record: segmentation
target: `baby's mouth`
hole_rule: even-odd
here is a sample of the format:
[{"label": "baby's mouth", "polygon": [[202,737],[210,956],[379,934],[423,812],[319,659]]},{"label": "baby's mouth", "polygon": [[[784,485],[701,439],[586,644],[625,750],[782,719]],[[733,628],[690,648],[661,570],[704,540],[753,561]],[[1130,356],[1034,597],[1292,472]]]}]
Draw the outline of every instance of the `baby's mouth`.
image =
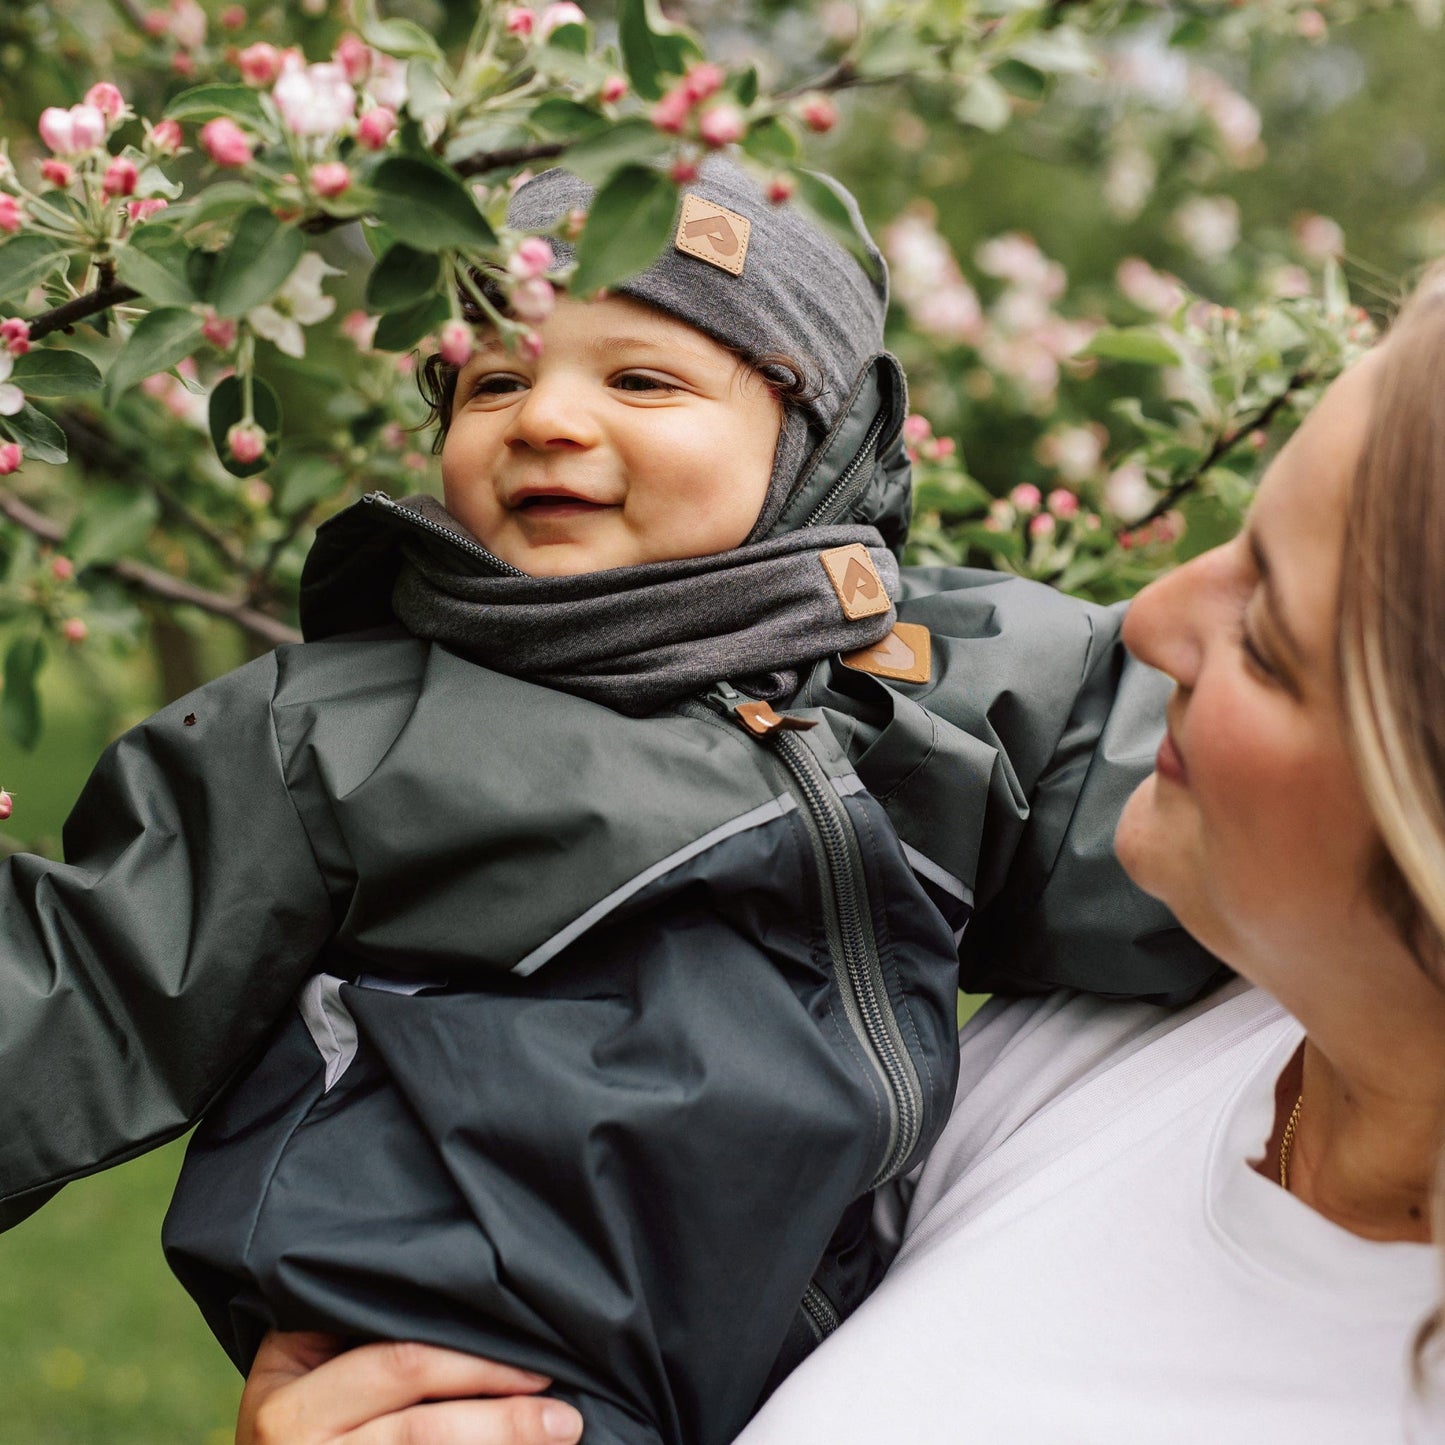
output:
[{"label": "baby's mouth", "polygon": [[532,494],[522,498],[514,504],[514,510],[537,520],[562,519],[587,515],[610,509],[608,504],[561,492]]}]

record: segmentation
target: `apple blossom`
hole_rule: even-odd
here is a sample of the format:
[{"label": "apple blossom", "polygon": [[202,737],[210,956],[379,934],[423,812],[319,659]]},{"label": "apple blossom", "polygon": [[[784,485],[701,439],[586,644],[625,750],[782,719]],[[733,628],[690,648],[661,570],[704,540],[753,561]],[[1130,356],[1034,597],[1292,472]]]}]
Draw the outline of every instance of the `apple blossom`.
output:
[{"label": "apple blossom", "polygon": [[678,185],[684,185],[694,183],[699,177],[701,172],[699,163],[693,158],[679,158],[673,162],[669,172],[671,180]]},{"label": "apple blossom", "polygon": [[1054,516],[1046,512],[1042,512],[1032,517],[1028,525],[1028,532],[1031,537],[1037,539],[1047,538],[1053,535],[1056,529],[1056,522]]},{"label": "apple blossom", "polygon": [[407,101],[409,92],[406,76],[406,63],[392,56],[379,52],[373,52],[373,70],[365,84],[364,90],[378,104],[398,113]]},{"label": "apple blossom", "polygon": [[244,466],[260,459],[266,451],[267,437],[265,430],[253,421],[240,421],[231,426],[226,433],[226,444],[233,458]]},{"label": "apple blossom", "polygon": [[396,451],[402,450],[406,444],[406,430],[399,421],[392,420],[385,423],[379,433],[379,440],[386,449]]},{"label": "apple blossom", "polygon": [[245,6],[240,4],[233,4],[223,9],[218,17],[218,22],[223,29],[234,32],[245,28],[248,20],[248,16]]},{"label": "apple blossom", "polygon": [[178,50],[172,55],[170,64],[173,73],[180,78],[189,79],[196,74],[196,62],[190,51]]},{"label": "apple blossom", "polygon": [[221,351],[230,351],[234,344],[237,334],[237,322],[233,319],[219,316],[213,309],[208,307],[201,328],[202,335],[206,341]]},{"label": "apple blossom", "polygon": [[603,83],[599,92],[599,99],[605,104],[615,104],[627,95],[629,88],[627,81],[623,77],[616,75],[611,75]]},{"label": "apple blossom", "polygon": [[0,350],[0,416],[14,415],[21,411],[25,404],[25,398],[20,388],[8,380],[14,365],[14,355],[8,350]]},{"label": "apple blossom", "polygon": [[336,269],[326,264],[319,254],[307,251],[301,258],[287,280],[269,303],[253,309],[247,315],[247,322],[257,334],[272,342],[284,353],[298,359],[304,356],[305,346],[302,327],[324,319],[335,309],[335,299],[321,293],[321,281],[324,276],[342,274]]},{"label": "apple blossom", "polygon": [[8,820],[13,811],[13,796],[7,791],[0,788],[0,821]]},{"label": "apple blossom", "polygon": [[795,183],[790,176],[779,175],[770,179],[767,188],[767,198],[774,205],[784,204],[791,199],[795,191]]},{"label": "apple blossom", "polygon": [[1324,16],[1318,9],[1304,9],[1296,17],[1297,33],[1303,38],[1317,41],[1323,39],[1327,33],[1328,26]]},{"label": "apple blossom", "polygon": [[1173,231],[1200,260],[1208,262],[1220,261],[1234,249],[1240,237],[1240,216],[1238,204],[1232,197],[1221,195],[1214,196],[1196,195],[1189,198],[1174,211],[1170,224]]},{"label": "apple blossom", "polygon": [[149,130],[146,140],[147,147],[158,155],[169,156],[176,154],[181,148],[183,141],[183,133],[180,123],[173,119],[164,119]]},{"label": "apple blossom", "polygon": [[12,442],[0,443],[0,475],[9,475],[16,471],[21,465],[23,458],[23,449],[19,444]]},{"label": "apple blossom", "polygon": [[309,173],[310,183],[317,194],[324,198],[332,198],[341,194],[350,187],[352,179],[350,169],[343,162],[325,162],[313,166]]},{"label": "apple blossom", "polygon": [[475,335],[472,326],[460,319],[453,319],[443,325],[437,337],[438,349],[442,359],[446,364],[459,369],[466,365],[474,349]]},{"label": "apple blossom", "polygon": [[538,276],[520,282],[513,288],[509,300],[509,308],[512,314],[522,321],[536,323],[544,321],[552,312],[555,306],[555,292],[552,284]]},{"label": "apple blossom", "polygon": [[679,86],[668,91],[654,104],[649,112],[649,119],[655,128],[668,134],[680,134],[685,127],[691,111],[692,101],[684,89]]},{"label": "apple blossom", "polygon": [[7,194],[0,194],[0,231],[10,234],[17,232],[27,217],[24,209],[14,197]]},{"label": "apple blossom", "polygon": [[551,243],[543,236],[528,236],[521,241],[508,259],[507,270],[521,281],[543,276],[556,263]]},{"label": "apple blossom", "polygon": [[130,196],[134,193],[139,179],[139,172],[135,162],[125,156],[115,156],[109,163],[102,177],[102,191],[105,196],[111,198]]},{"label": "apple blossom", "polygon": [[537,24],[540,37],[545,40],[557,29],[564,25],[573,24],[587,24],[587,18],[580,6],[568,0],[561,0],[561,3],[549,4],[539,17]]},{"label": "apple blossom", "polygon": [[61,627],[62,634],[67,642],[78,645],[88,639],[89,629],[84,620],[78,617],[72,617],[65,620]]},{"label": "apple blossom", "polygon": [[936,437],[932,443],[932,454],[935,459],[945,459],[954,455],[957,449],[956,441],[951,437]]},{"label": "apple blossom", "polygon": [[720,148],[738,142],[746,134],[746,125],[742,112],[737,106],[724,103],[712,107],[703,113],[699,121],[699,134],[704,143],[713,148]]},{"label": "apple blossom", "polygon": [[1012,529],[1018,517],[1013,507],[1006,499],[998,498],[991,502],[984,526],[991,531],[1004,531]]},{"label": "apple blossom", "polygon": [[539,359],[543,353],[543,340],[539,333],[533,330],[526,330],[517,338],[516,345],[517,354],[524,360],[535,361]]},{"label": "apple blossom", "polygon": [[375,151],[383,149],[397,129],[397,114],[388,106],[376,106],[364,113],[358,122],[356,133],[358,142],[366,149]]},{"label": "apple blossom", "polygon": [[30,350],[29,323],[24,319],[17,317],[10,317],[0,322],[0,343],[11,356],[23,356]]},{"label": "apple blossom", "polygon": [[251,141],[236,123],[225,117],[219,117],[204,124],[199,133],[200,142],[212,162],[222,167],[241,167],[249,164],[254,157]]},{"label": "apple blossom", "polygon": [[50,184],[60,189],[66,189],[74,179],[74,168],[67,162],[51,157],[41,162],[41,176]]},{"label": "apple blossom", "polygon": [[381,317],[357,309],[350,312],[342,319],[339,329],[360,351],[370,350],[374,344],[375,333]]},{"label": "apple blossom", "polygon": [[372,51],[362,38],[354,33],[348,33],[341,38],[336,47],[333,58],[342,68],[349,82],[354,85],[362,83],[369,76],[372,65]]},{"label": "apple blossom", "polygon": [[274,495],[273,487],[258,476],[246,479],[243,489],[243,496],[248,505],[259,510],[268,506]]},{"label": "apple blossom", "polygon": [[66,556],[57,556],[50,562],[50,571],[52,576],[56,581],[64,583],[73,579],[75,575],[75,568],[73,562]]},{"label": "apple blossom", "polygon": [[148,198],[130,202],[128,209],[128,213],[133,224],[141,224],[148,220],[154,215],[168,207],[169,203],[165,198]]},{"label": "apple blossom", "polygon": [[1069,520],[1078,516],[1080,509],[1080,503],[1076,494],[1064,488],[1056,488],[1049,493],[1047,500],[1048,509],[1056,517],[1062,520]]},{"label": "apple blossom", "polygon": [[528,37],[534,32],[535,16],[531,8],[515,6],[508,10],[505,19],[505,28],[508,34],[523,38]]},{"label": "apple blossom", "polygon": [[799,107],[799,116],[807,128],[816,133],[825,133],[833,129],[838,122],[838,112],[836,106],[829,96],[816,93],[805,98]]},{"label": "apple blossom", "polygon": [[1013,488],[1008,495],[1008,500],[1021,514],[1030,515],[1038,511],[1043,498],[1039,488],[1029,483],[1021,483]]},{"label": "apple blossom", "polygon": [[726,74],[718,65],[706,61],[693,64],[686,71],[680,89],[691,104],[699,104],[709,99],[721,90],[726,80]]},{"label": "apple blossom", "polygon": [[243,80],[248,85],[259,88],[273,84],[280,74],[282,65],[282,52],[274,45],[264,42],[257,42],[237,52],[235,59]]},{"label": "apple blossom", "polygon": [[127,108],[123,95],[117,86],[110,82],[102,81],[91,86],[84,96],[85,103],[94,107],[101,112],[107,122],[113,125],[122,118]]},{"label": "apple blossom", "polygon": [[927,417],[919,413],[910,413],[905,419],[902,425],[902,436],[906,443],[915,446],[932,436],[932,427]]},{"label": "apple blossom", "polygon": [[60,107],[47,107],[41,114],[37,127],[41,138],[52,151],[61,155],[76,155],[90,150],[101,144],[107,132],[106,118],[96,106],[82,103],[71,107],[67,110]]},{"label": "apple blossom", "polygon": [[349,125],[355,112],[357,96],[342,66],[334,62],[323,62],[305,65],[292,53],[284,57],[281,73],[272,91],[272,96],[288,128],[300,137],[332,137]]},{"label": "apple blossom", "polygon": [[172,0],[167,28],[179,46],[186,50],[195,50],[204,44],[208,20],[205,10],[194,0]]},{"label": "apple blossom", "polygon": [[169,33],[170,25],[170,15],[163,9],[154,9],[145,13],[143,20],[143,27],[147,34],[156,37]]},{"label": "apple blossom", "polygon": [[1292,230],[1297,243],[1305,256],[1310,260],[1319,261],[1342,255],[1344,247],[1344,233],[1339,224],[1329,217],[1318,214],[1304,214],[1296,217],[1292,223]]}]

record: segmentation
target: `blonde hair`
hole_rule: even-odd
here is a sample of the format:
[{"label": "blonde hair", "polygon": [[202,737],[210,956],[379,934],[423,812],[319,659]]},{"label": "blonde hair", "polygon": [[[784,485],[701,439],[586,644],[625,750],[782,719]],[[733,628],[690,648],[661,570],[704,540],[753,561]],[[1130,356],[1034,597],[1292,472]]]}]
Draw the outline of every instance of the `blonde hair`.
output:
[{"label": "blonde hair", "polygon": [[[1340,600],[1338,655],[1343,701],[1352,751],[1382,843],[1370,887],[1424,971],[1445,989],[1445,266],[1428,272],[1392,327],[1380,364],[1370,427],[1354,480],[1349,507]],[[1437,1309],[1418,1337],[1415,1358],[1417,1384],[1425,1384],[1427,1356],[1438,1365],[1445,1340],[1444,1308]],[[1445,1245],[1445,1177],[1442,1172],[1434,1196],[1434,1238]]]}]

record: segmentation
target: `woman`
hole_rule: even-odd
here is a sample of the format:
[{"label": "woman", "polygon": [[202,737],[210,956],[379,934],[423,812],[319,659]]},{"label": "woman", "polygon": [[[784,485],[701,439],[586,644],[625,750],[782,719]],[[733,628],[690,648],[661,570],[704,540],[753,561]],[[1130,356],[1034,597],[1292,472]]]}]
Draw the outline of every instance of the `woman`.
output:
[{"label": "woman", "polygon": [[[784,1384],[742,1438],[749,1444],[974,1438],[991,1442],[1170,1441],[1398,1442],[1406,1430],[1411,1339],[1439,1292],[1430,1228],[1432,1179],[1445,1123],[1445,528],[1445,279],[1424,286],[1383,347],[1339,380],[1268,471],[1245,534],[1147,588],[1128,615],[1128,646],[1176,683],[1155,771],[1125,807],[1115,843],[1129,873],[1243,978],[1181,1013],[1066,996],[989,1005],[967,1030],[959,1108],[917,1183],[901,1255],[876,1295]],[[273,1339],[251,1379],[239,1439],[402,1441],[424,1410],[437,1440],[550,1440],[544,1402],[519,1398],[417,1406],[422,1399],[520,1388],[510,1376],[436,1352],[405,1353],[399,1366],[373,1346],[306,1374],[305,1339]]]}]

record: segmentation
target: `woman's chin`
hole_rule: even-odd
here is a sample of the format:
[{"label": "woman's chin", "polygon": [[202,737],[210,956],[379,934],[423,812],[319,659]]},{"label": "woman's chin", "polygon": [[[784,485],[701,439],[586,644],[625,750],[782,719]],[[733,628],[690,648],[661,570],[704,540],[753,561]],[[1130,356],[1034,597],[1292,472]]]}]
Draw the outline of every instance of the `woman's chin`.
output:
[{"label": "woman's chin", "polygon": [[1157,774],[1152,773],[1139,783],[1122,810],[1114,837],[1114,851],[1124,871],[1139,888],[1167,904],[1163,864],[1169,855],[1168,835],[1162,825],[1158,795],[1159,780]]}]

